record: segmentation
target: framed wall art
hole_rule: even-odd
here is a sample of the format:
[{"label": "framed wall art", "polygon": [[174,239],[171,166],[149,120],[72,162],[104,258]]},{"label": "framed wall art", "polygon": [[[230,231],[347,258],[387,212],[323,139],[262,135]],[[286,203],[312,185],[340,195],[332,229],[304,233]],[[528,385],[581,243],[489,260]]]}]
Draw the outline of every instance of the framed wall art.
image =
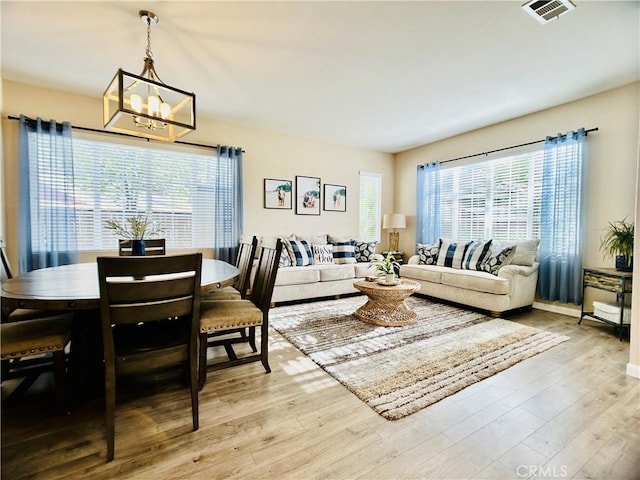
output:
[{"label": "framed wall art", "polygon": [[292,209],[292,181],[290,180],[264,178],[264,208],[269,209]]},{"label": "framed wall art", "polygon": [[341,185],[329,184],[325,183],[323,192],[324,200],[324,204],[323,209],[326,211],[346,212],[346,185]]},{"label": "framed wall art", "polygon": [[296,214],[301,215],[320,215],[321,189],[320,177],[296,176]]}]

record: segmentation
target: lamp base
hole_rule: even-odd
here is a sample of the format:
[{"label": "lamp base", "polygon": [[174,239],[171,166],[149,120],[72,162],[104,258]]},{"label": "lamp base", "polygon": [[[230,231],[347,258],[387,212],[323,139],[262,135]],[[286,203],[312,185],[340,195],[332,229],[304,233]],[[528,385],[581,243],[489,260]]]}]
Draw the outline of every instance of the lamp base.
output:
[{"label": "lamp base", "polygon": [[399,232],[389,232],[388,235],[389,247],[389,251],[394,252],[399,251]]}]

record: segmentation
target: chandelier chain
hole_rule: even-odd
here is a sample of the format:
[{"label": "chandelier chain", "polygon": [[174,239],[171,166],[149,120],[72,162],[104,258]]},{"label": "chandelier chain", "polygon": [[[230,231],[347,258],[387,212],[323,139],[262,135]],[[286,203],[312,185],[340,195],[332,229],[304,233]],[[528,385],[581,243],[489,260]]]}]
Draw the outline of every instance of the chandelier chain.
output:
[{"label": "chandelier chain", "polygon": [[146,56],[149,58],[153,58],[153,55],[151,49],[151,20],[147,18],[147,39]]}]

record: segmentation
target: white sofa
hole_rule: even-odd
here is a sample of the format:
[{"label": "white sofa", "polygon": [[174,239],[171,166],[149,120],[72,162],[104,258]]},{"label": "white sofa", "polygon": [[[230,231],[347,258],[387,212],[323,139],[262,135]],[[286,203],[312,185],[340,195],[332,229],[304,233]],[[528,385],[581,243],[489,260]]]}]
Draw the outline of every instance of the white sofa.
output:
[{"label": "white sofa", "polygon": [[532,305],[535,297],[538,276],[539,264],[536,260],[537,239],[520,242],[514,242],[516,247],[511,259],[499,268],[495,274],[484,271],[459,269],[433,264],[419,264],[421,258],[417,255],[412,256],[406,265],[401,265],[399,276],[417,281],[421,286],[419,294],[444,300],[488,311],[495,316],[500,316],[503,312]]},{"label": "white sofa", "polygon": [[[356,262],[354,257],[353,263],[329,263],[320,264],[314,263],[303,266],[284,266],[280,265],[277,273],[272,300],[274,304],[285,302],[328,297],[334,297],[349,294],[362,293],[353,287],[354,282],[368,275],[375,274],[375,268],[367,261]],[[274,243],[276,237],[285,240],[303,240],[312,245],[332,245],[349,241],[358,242],[351,236],[334,236],[325,234],[317,235],[291,235],[272,237],[261,237],[260,243]],[[365,253],[358,252],[358,259],[366,258],[373,251]],[[288,255],[288,249],[283,246],[282,255]],[[335,257],[335,262],[342,261]],[[354,244],[354,249],[358,248]]]}]

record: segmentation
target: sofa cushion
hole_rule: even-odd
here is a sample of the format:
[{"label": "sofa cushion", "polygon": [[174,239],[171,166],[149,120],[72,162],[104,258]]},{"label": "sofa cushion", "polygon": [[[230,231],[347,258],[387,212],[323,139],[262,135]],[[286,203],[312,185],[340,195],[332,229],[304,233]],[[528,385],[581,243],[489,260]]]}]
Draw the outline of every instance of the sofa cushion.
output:
[{"label": "sofa cushion", "polygon": [[422,280],[440,284],[442,272],[448,270],[448,267],[439,267],[435,265],[424,265],[408,264],[406,265],[401,265],[400,272],[401,277],[405,277],[418,280]]},{"label": "sofa cushion", "polygon": [[310,235],[299,235],[297,234],[295,240],[302,240],[306,241],[310,245],[316,244],[323,245],[328,244],[327,234]]},{"label": "sofa cushion", "polygon": [[539,239],[532,239],[530,240],[520,241],[516,242],[516,247],[514,255],[511,260],[510,264],[526,266],[532,266],[536,259],[537,250],[539,242]]},{"label": "sofa cushion", "polygon": [[313,259],[313,263],[318,265],[329,264],[334,264],[333,257],[333,245],[328,244],[324,245],[312,244]]},{"label": "sofa cushion", "polygon": [[313,264],[313,257],[310,246],[308,242],[304,240],[287,240],[285,243],[286,246],[292,261],[292,265],[297,266],[305,266]]},{"label": "sofa cushion", "polygon": [[484,271],[484,264],[491,255],[491,246],[492,240],[486,241],[473,241],[468,247],[463,260],[462,269],[471,270]]},{"label": "sofa cushion", "polygon": [[461,269],[464,256],[468,247],[471,242],[454,242],[447,240],[441,240],[441,243],[436,264],[440,266],[450,267],[456,269]]},{"label": "sofa cushion", "polygon": [[441,284],[460,288],[473,291],[483,292],[500,295],[508,294],[510,281],[504,278],[495,276],[485,272],[469,270],[452,271],[451,270],[442,272],[441,279]]},{"label": "sofa cushion", "polygon": [[355,252],[355,241],[349,241],[345,242],[339,242],[333,243],[333,248],[334,264],[345,264],[356,263]]},{"label": "sofa cushion", "polygon": [[356,262],[369,262],[371,257],[375,252],[377,242],[365,242],[355,241],[355,254]]},{"label": "sofa cushion", "polygon": [[349,279],[355,277],[355,270],[353,264],[343,264],[337,265],[320,265],[317,267],[319,274],[319,278],[321,282],[339,280]]},{"label": "sofa cushion", "polygon": [[293,267],[278,268],[275,285],[294,285],[319,282],[320,280],[319,266],[312,266],[300,267],[291,266]]},{"label": "sofa cushion", "polygon": [[485,271],[494,275],[498,275],[498,272],[501,267],[509,264],[511,260],[515,253],[515,245],[509,245],[502,247],[499,251],[493,244],[491,256],[487,260],[484,265],[484,269]]},{"label": "sofa cushion", "polygon": [[428,265],[436,265],[438,256],[440,249],[440,239],[436,243],[430,244],[424,244],[416,243],[416,252],[419,257],[419,264]]},{"label": "sofa cushion", "polygon": [[358,278],[369,276],[373,276],[377,275],[377,272],[375,266],[368,262],[363,262],[361,263],[356,263],[354,266],[355,273],[355,277],[360,277]]}]

